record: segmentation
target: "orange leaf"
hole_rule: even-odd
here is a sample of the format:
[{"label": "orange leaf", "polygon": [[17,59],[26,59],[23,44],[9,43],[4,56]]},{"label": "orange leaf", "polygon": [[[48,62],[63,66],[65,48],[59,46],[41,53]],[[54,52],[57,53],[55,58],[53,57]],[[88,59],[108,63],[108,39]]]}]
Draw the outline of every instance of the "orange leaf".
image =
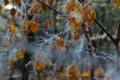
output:
[{"label": "orange leaf", "polygon": [[63,50],[64,50],[64,45],[61,38],[59,37],[57,37],[56,40],[56,44],[58,49]]},{"label": "orange leaf", "polygon": [[12,16],[13,18],[16,13],[16,9],[14,8],[13,7],[10,11],[11,16]]},{"label": "orange leaf", "polygon": [[13,60],[15,59],[11,58],[8,65],[11,67],[13,66],[15,61]]},{"label": "orange leaf", "polygon": [[28,30],[33,32],[34,33],[37,31],[38,27],[36,22],[34,21],[27,21],[26,24],[27,22],[27,26]]},{"label": "orange leaf", "polygon": [[81,4],[78,4],[75,11],[72,13],[71,12],[72,19],[71,19],[75,27],[75,31],[78,31],[80,28],[81,24],[83,20],[83,8]]},{"label": "orange leaf", "polygon": [[24,50],[17,50],[16,54],[16,58],[19,59],[23,59],[24,57]]},{"label": "orange leaf", "polygon": [[86,78],[90,76],[90,73],[87,71],[85,69],[82,73],[82,78]]},{"label": "orange leaf", "polygon": [[78,76],[76,69],[74,66],[75,65],[71,65],[68,69],[67,76],[68,74],[68,80],[75,80]]},{"label": "orange leaf", "polygon": [[113,0],[113,3],[118,7],[120,4],[120,0]]},{"label": "orange leaf", "polygon": [[45,67],[44,64],[41,63],[37,57],[35,64],[35,71],[38,72],[42,71],[44,68]]},{"label": "orange leaf", "polygon": [[74,12],[75,4],[75,0],[70,0],[66,5],[65,9],[66,13],[66,15],[69,15],[73,10]]},{"label": "orange leaf", "polygon": [[79,35],[77,31],[74,31],[74,41],[80,40],[79,39]]},{"label": "orange leaf", "polygon": [[20,8],[22,5],[21,0],[12,0],[13,3],[15,4],[16,3]]},{"label": "orange leaf", "polygon": [[12,19],[10,18],[7,19],[7,24],[10,24],[8,25],[12,24]]},{"label": "orange leaf", "polygon": [[42,24],[44,24],[45,32],[49,26],[49,20],[47,20]]},{"label": "orange leaf", "polygon": [[14,33],[15,32],[15,28],[13,24],[12,23],[9,27],[9,32]]},{"label": "orange leaf", "polygon": [[95,18],[96,16],[95,12],[92,7],[93,6],[87,6],[87,7],[84,11],[84,17],[85,19],[88,24],[88,25],[92,26]]}]

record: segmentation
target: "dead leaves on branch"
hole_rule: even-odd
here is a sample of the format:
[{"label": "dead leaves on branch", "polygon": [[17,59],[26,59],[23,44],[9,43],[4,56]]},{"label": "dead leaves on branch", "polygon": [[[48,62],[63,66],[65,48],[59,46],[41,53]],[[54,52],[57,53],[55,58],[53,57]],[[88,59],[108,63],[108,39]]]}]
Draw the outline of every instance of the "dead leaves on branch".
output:
[{"label": "dead leaves on branch", "polygon": [[88,5],[90,6],[86,6],[88,7],[84,10],[84,17],[86,21],[88,24],[88,25],[92,26],[95,18],[96,16],[94,9],[93,10],[92,6]]},{"label": "dead leaves on branch", "polygon": [[66,15],[69,15],[73,10],[74,12],[75,6],[75,0],[70,0],[66,5],[65,9],[66,13]]}]

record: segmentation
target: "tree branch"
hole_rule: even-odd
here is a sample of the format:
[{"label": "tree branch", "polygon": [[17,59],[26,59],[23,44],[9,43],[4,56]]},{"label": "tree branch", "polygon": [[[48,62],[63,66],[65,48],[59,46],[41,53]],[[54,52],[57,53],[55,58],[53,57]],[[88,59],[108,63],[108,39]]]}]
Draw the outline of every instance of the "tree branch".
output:
[{"label": "tree branch", "polygon": [[[101,23],[96,17],[95,20],[95,21],[98,26],[99,27],[103,30],[112,41],[116,46],[117,44],[115,40],[111,35],[104,27]],[[41,0],[37,0],[37,1],[47,7],[52,10],[56,13],[62,16],[62,17],[66,17],[67,16],[53,8],[46,4],[42,1]],[[92,1],[88,3],[83,9],[84,10],[87,6],[91,4]],[[78,1],[83,5],[84,5],[83,1],[79,0]]]}]

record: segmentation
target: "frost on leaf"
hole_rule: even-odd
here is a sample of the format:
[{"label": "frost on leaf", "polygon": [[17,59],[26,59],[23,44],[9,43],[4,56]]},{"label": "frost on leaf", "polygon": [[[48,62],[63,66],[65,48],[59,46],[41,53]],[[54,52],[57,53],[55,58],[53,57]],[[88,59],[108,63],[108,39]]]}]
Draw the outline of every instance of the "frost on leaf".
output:
[{"label": "frost on leaf", "polygon": [[81,24],[83,20],[83,6],[82,8],[81,4],[78,4],[76,8],[73,12],[71,12],[70,16],[67,17],[68,21],[68,26],[69,30],[72,26],[74,26],[74,30],[77,31],[80,29]]},{"label": "frost on leaf", "polygon": [[58,49],[63,50],[64,50],[64,45],[61,38],[59,37],[57,37],[56,40],[56,44]]},{"label": "frost on leaf", "polygon": [[120,0],[113,0],[113,2],[117,7],[120,6]]},{"label": "frost on leaf", "polygon": [[73,10],[74,12],[75,4],[75,0],[70,0],[66,5],[65,9],[66,13],[66,15],[69,15]]},{"label": "frost on leaf", "polygon": [[94,9],[93,10],[92,6],[87,6],[87,7],[84,11],[84,17],[86,21],[88,24],[88,25],[92,26],[95,18],[96,16]]},{"label": "frost on leaf", "polygon": [[42,71],[44,68],[45,67],[44,64],[43,65],[37,57],[35,64],[35,71],[38,72]]},{"label": "frost on leaf", "polygon": [[79,77],[78,73],[77,73],[76,69],[73,64],[71,65],[70,66],[67,71],[67,74],[68,80],[74,80]]}]

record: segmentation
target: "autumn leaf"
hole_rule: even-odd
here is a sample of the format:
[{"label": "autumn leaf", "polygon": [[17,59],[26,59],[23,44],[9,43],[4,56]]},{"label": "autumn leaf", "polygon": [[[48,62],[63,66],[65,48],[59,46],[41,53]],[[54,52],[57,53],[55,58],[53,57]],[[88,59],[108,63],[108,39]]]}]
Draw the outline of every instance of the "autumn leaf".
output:
[{"label": "autumn leaf", "polygon": [[5,6],[9,4],[9,1],[8,0],[4,0],[4,4]]},{"label": "autumn leaf", "polygon": [[64,50],[64,45],[61,38],[58,36],[56,39],[56,44],[58,49],[63,50]]},{"label": "autumn leaf", "polygon": [[120,6],[120,0],[113,0],[113,2],[117,7]]},{"label": "autumn leaf", "polygon": [[66,13],[66,15],[69,15],[73,10],[74,12],[75,4],[75,0],[70,0],[66,5],[65,9]]},{"label": "autumn leaf", "polygon": [[20,8],[22,5],[21,0],[12,0],[12,3],[17,4]]},{"label": "autumn leaf", "polygon": [[94,9],[93,10],[92,6],[89,5],[89,7],[88,5],[86,9],[85,7],[84,13],[84,17],[85,19],[88,24],[88,25],[92,26],[95,18],[96,16]]},{"label": "autumn leaf", "polygon": [[15,27],[12,23],[9,27],[9,32],[14,33],[15,31]]},{"label": "autumn leaf", "polygon": [[24,57],[24,50],[20,49],[22,50],[17,50],[16,54],[16,58],[19,59],[23,59]]},{"label": "autumn leaf", "polygon": [[45,67],[44,64],[41,63],[37,57],[35,64],[35,71],[38,72],[42,71]]},{"label": "autumn leaf", "polygon": [[90,76],[90,73],[88,71],[84,70],[83,72],[82,70],[82,78],[86,78]]},{"label": "autumn leaf", "polygon": [[34,21],[27,21],[26,23],[28,30],[34,33],[37,31],[38,27],[36,22]]},{"label": "autumn leaf", "polygon": [[11,16],[12,16],[13,18],[16,13],[16,9],[14,8],[13,7],[10,11]]},{"label": "autumn leaf", "polygon": [[51,19],[49,19],[49,26],[52,26],[53,22],[53,20]]},{"label": "autumn leaf", "polygon": [[41,15],[44,11],[43,7],[41,6],[40,5],[39,12]]},{"label": "autumn leaf", "polygon": [[69,66],[71,67],[68,68],[67,74],[68,80],[74,80],[79,77],[78,73],[77,73],[76,69],[73,64]]},{"label": "autumn leaf", "polygon": [[12,24],[12,19],[10,18],[7,19],[7,24],[10,24],[8,25]]},{"label": "autumn leaf", "polygon": [[15,61],[12,57],[9,61],[8,66],[12,67],[14,64]]},{"label": "autumn leaf", "polygon": [[79,35],[77,31],[74,31],[74,41],[77,42],[75,41],[79,40]]},{"label": "autumn leaf", "polygon": [[49,26],[49,20],[47,20],[42,24],[44,24],[45,32]]},{"label": "autumn leaf", "polygon": [[52,5],[54,2],[54,0],[49,0],[49,4]]}]

